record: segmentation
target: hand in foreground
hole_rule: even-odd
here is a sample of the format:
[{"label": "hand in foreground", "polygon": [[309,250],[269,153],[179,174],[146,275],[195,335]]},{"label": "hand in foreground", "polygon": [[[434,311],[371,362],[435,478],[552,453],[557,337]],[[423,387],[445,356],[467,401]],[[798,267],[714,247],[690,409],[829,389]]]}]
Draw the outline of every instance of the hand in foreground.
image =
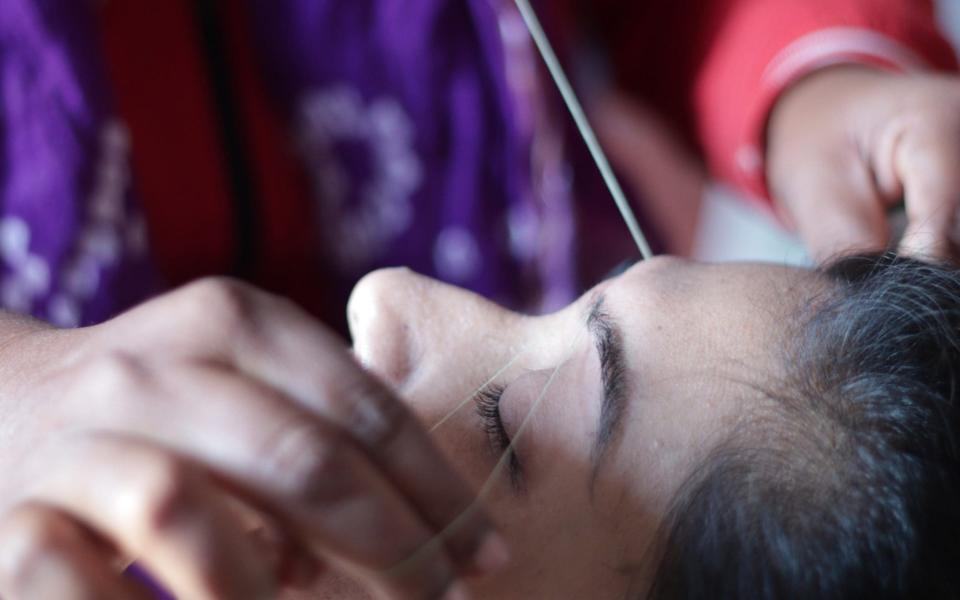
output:
[{"label": "hand in foreground", "polygon": [[933,74],[897,75],[856,67],[834,67],[811,75],[786,93],[775,108],[769,125],[767,174],[771,192],[818,260],[851,250],[881,250],[889,245],[891,232],[886,218],[890,208],[904,201],[909,222],[899,249],[922,258],[956,259],[956,221],[960,198],[960,78]]},{"label": "hand in foreground", "polygon": [[421,560],[406,561],[473,502],[473,492],[454,474],[404,405],[358,367],[340,340],[289,303],[230,280],[209,280],[175,291],[98,327],[64,332],[8,317],[0,352],[0,598],[146,598],[115,566],[134,558],[180,599],[271,598],[278,583],[264,548],[245,535],[233,499],[255,508],[277,527],[286,544],[319,562],[348,572],[380,595],[399,598],[456,597],[458,576],[491,570],[506,558],[487,519],[471,513],[441,546]]}]

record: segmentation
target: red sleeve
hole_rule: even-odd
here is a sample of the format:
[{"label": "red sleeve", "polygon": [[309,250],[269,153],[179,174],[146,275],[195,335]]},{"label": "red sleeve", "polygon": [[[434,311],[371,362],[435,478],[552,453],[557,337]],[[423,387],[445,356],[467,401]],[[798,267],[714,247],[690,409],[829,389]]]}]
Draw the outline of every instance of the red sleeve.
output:
[{"label": "red sleeve", "polygon": [[765,130],[768,116],[778,96],[795,81],[821,67],[844,63],[865,64],[896,71],[929,69],[954,70],[958,67],[953,51],[938,30],[932,0],[715,0],[700,32],[704,37],[690,90],[695,133],[715,176],[728,180],[757,198],[767,198],[763,163]]}]

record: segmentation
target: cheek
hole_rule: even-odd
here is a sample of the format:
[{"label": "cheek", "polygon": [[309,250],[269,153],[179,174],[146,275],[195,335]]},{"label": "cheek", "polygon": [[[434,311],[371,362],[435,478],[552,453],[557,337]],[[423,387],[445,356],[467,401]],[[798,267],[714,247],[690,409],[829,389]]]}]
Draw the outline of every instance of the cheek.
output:
[{"label": "cheek", "polygon": [[536,488],[541,480],[549,479],[557,468],[566,474],[579,473],[587,481],[591,446],[598,419],[600,394],[599,367],[595,354],[588,349],[581,349],[550,368],[525,373],[511,383],[502,397],[500,407],[505,428],[514,443],[529,487]]},{"label": "cheek", "polygon": [[[627,581],[614,570],[625,553],[625,541],[636,536],[624,534],[624,525],[635,521],[622,513],[632,509],[628,506],[617,506],[605,516],[594,504],[589,485],[591,472],[590,443],[597,417],[598,386],[596,358],[585,351],[563,364],[520,437],[517,446],[524,472],[526,493],[519,497],[504,493],[495,495],[490,504],[492,512],[509,536],[515,559],[511,570],[495,582],[489,582],[480,597],[501,598],[619,598],[626,589]],[[552,370],[529,373],[512,383],[502,401],[504,419],[516,428],[526,418],[550,377]]]},{"label": "cheek", "polygon": [[479,582],[474,597],[507,600],[525,598],[548,598],[560,600],[588,598],[611,600],[623,597],[629,582],[616,570],[624,554],[618,528],[609,526],[595,514],[579,477],[561,477],[555,472],[553,477],[541,482],[540,488],[519,501],[503,501],[494,505],[493,511],[498,523],[508,536],[513,557],[510,569],[493,579]]},{"label": "cheek", "polygon": [[489,375],[473,375],[461,373],[452,373],[448,376],[435,375],[426,370],[420,384],[412,387],[406,401],[437,446],[450,463],[475,490],[479,490],[487,480],[493,467],[495,458],[492,454],[473,399],[477,389],[485,382]]}]

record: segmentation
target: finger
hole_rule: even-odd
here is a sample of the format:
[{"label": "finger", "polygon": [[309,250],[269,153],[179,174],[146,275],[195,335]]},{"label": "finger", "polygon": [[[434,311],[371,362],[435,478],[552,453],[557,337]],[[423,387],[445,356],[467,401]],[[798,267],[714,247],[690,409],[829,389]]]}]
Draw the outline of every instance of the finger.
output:
[{"label": "finger", "polygon": [[38,504],[25,504],[16,508],[0,520],[0,597],[21,600],[43,600],[55,598],[59,600],[151,600],[149,593],[111,568],[112,550],[77,523],[56,509]]},{"label": "finger", "polygon": [[901,137],[895,150],[895,167],[897,175],[903,183],[908,224],[901,246],[903,252],[917,256],[938,259],[948,258],[951,251],[951,236],[960,199],[960,142],[939,132],[929,132],[922,128],[918,128]]},{"label": "finger", "polygon": [[783,204],[816,262],[824,262],[840,254],[883,250],[889,242],[890,233],[885,214],[886,200],[880,196],[865,168],[859,161],[841,160],[826,168],[820,162],[805,168],[799,164],[789,179],[791,183],[788,188],[774,191]]},{"label": "finger", "polygon": [[285,533],[281,525],[272,525],[266,524],[246,532],[247,536],[262,555],[266,557],[271,567],[271,571],[277,574],[277,579],[281,587],[298,590],[305,590],[312,586],[324,571],[324,566],[307,550],[298,542]]},{"label": "finger", "polygon": [[142,564],[178,597],[195,599],[244,598],[267,598],[272,590],[270,577],[233,519],[225,502],[196,468],[147,443],[117,436],[100,434],[71,439],[67,446],[59,447],[61,460],[53,463],[50,474],[25,493],[28,499],[56,507],[86,525],[112,544],[121,552]]},{"label": "finger", "polygon": [[237,284],[212,282],[186,290],[183,300],[207,309],[198,319],[210,322],[212,315],[221,315],[223,333],[210,335],[211,339],[230,339],[229,343],[211,346],[208,351],[220,354],[238,369],[280,390],[307,410],[335,426],[361,448],[431,527],[438,530],[457,522],[445,540],[454,561],[462,570],[486,572],[499,568],[506,560],[506,545],[494,532],[490,522],[480,510],[472,510],[474,494],[447,462],[421,425],[403,403],[356,363],[340,339],[290,303]]},{"label": "finger", "polygon": [[[437,537],[438,530],[428,526],[406,500],[372,463],[370,459],[338,429],[296,405],[276,390],[222,367],[185,365],[169,373],[159,398],[145,398],[130,416],[122,413],[132,409],[129,400],[115,410],[109,405],[99,412],[107,415],[93,426],[118,428],[155,441],[205,465],[218,474],[230,488],[273,517],[306,548],[363,574],[372,584],[403,595],[433,593],[446,588],[456,577],[456,570],[441,544],[440,552],[427,553],[401,578],[391,571],[395,565],[406,562]],[[155,383],[128,384],[149,394]],[[112,390],[111,396],[129,397],[134,391]]]},{"label": "finger", "polygon": [[[182,426],[172,444],[185,445],[190,454],[206,459],[243,493],[280,518],[297,537],[299,543],[353,573],[361,580],[392,597],[438,597],[456,580],[456,570],[443,546],[430,548],[439,531],[428,526],[406,500],[361,451],[340,430],[296,405],[273,388],[225,370],[188,368],[172,381],[190,381],[189,387],[170,390],[186,406],[193,406],[191,422],[186,432]],[[228,440],[210,438],[209,432],[219,427],[239,433]],[[300,559],[286,566],[296,571],[308,566]],[[401,573],[393,571],[397,564],[411,565]],[[200,408],[194,400],[199,393],[205,400]],[[164,423],[161,416],[153,424]]]}]

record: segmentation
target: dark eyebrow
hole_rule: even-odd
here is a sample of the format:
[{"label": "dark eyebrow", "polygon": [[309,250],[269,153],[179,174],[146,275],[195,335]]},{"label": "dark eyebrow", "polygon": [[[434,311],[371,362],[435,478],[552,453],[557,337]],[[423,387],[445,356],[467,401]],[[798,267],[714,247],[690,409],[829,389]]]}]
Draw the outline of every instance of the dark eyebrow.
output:
[{"label": "dark eyebrow", "polygon": [[600,362],[602,389],[602,397],[599,421],[591,452],[592,471],[591,480],[591,489],[604,457],[622,430],[627,404],[627,372],[621,331],[614,320],[604,308],[605,296],[600,294],[592,305],[586,323],[597,349]]}]

